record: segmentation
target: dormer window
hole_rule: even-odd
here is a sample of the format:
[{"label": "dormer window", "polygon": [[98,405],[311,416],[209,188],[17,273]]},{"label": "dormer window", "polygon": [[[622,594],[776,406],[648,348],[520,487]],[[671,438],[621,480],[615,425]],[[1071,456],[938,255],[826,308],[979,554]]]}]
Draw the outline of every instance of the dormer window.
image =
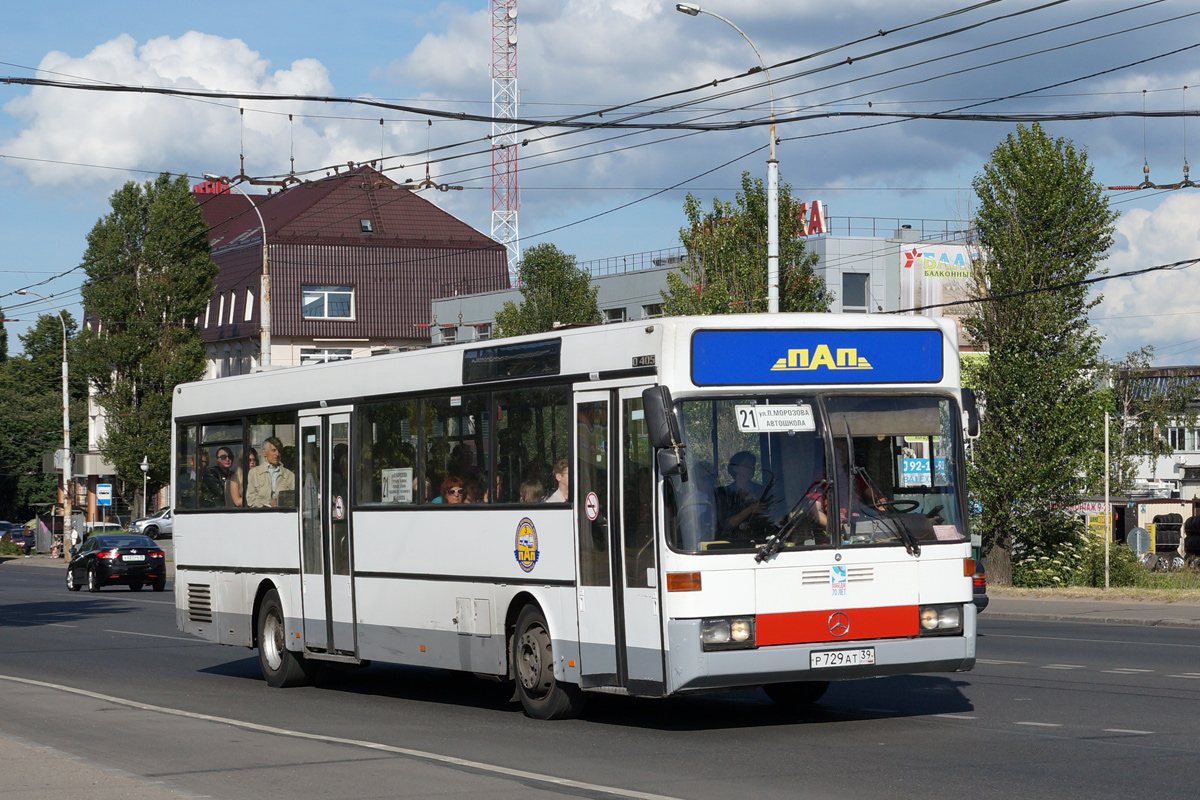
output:
[{"label": "dormer window", "polygon": [[360,219],[360,223],[361,233],[368,234],[373,232],[373,227],[371,219]]}]

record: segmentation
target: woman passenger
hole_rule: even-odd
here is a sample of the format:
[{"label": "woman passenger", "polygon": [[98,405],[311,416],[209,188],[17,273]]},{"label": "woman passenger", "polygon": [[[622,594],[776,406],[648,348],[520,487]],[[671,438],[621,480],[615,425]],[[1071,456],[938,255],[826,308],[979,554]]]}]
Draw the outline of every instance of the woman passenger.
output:
[{"label": "woman passenger", "polygon": [[451,475],[445,478],[441,485],[438,498],[434,499],[434,503],[459,504],[467,503],[466,490],[463,479],[457,476]]}]

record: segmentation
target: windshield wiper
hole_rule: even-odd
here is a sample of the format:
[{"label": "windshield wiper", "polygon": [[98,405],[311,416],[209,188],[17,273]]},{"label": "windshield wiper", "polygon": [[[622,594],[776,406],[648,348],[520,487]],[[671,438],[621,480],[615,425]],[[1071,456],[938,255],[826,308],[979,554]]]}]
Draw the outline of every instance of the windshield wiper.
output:
[{"label": "windshield wiper", "polygon": [[784,542],[790,538],[791,532],[798,522],[808,514],[819,496],[818,490],[823,493],[828,483],[827,479],[823,479],[814,483],[806,494],[797,501],[784,517],[779,530],[768,538],[765,543],[759,546],[755,558],[756,563],[761,563],[769,559],[778,552]]}]

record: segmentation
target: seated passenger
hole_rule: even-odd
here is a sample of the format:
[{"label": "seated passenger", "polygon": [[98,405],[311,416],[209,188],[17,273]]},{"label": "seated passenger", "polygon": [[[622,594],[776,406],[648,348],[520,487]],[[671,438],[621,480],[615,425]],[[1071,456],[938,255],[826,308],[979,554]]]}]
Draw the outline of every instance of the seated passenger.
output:
[{"label": "seated passenger", "polygon": [[555,491],[545,498],[545,502],[550,503],[561,503],[569,501],[569,463],[567,458],[561,458],[555,465],[553,469],[553,474],[557,487]]},{"label": "seated passenger", "polygon": [[520,487],[520,502],[525,503],[541,503],[545,498],[545,493],[543,485],[541,481],[534,479],[530,479],[523,482]]},{"label": "seated passenger", "polygon": [[246,504],[250,507],[278,507],[281,493],[288,492],[294,497],[296,487],[295,474],[281,463],[284,448],[281,441],[273,436],[265,440],[261,447],[264,463],[250,470],[247,475]]},{"label": "seated passenger", "polygon": [[449,475],[443,480],[439,492],[439,496],[432,502],[436,503],[457,504],[464,504],[468,502],[467,495],[467,489],[462,478],[453,475]]},{"label": "seated passenger", "polygon": [[721,538],[734,536],[736,532],[745,531],[745,525],[753,516],[765,513],[769,508],[769,504],[763,496],[764,487],[753,480],[756,463],[756,457],[750,451],[741,451],[731,457],[727,469],[734,482],[717,488],[715,494],[715,501],[717,513],[717,536]]}]

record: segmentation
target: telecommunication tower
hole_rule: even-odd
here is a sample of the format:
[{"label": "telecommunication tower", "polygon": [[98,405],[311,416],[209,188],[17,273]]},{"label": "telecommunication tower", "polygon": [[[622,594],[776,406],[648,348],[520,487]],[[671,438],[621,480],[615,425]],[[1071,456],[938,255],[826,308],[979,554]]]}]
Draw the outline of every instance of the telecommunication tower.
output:
[{"label": "telecommunication tower", "polygon": [[516,0],[492,0],[492,105],[494,121],[492,125],[492,238],[506,246],[510,283],[517,284],[516,267],[520,257],[518,229],[517,143],[515,133],[518,101],[516,76],[517,14]]}]

